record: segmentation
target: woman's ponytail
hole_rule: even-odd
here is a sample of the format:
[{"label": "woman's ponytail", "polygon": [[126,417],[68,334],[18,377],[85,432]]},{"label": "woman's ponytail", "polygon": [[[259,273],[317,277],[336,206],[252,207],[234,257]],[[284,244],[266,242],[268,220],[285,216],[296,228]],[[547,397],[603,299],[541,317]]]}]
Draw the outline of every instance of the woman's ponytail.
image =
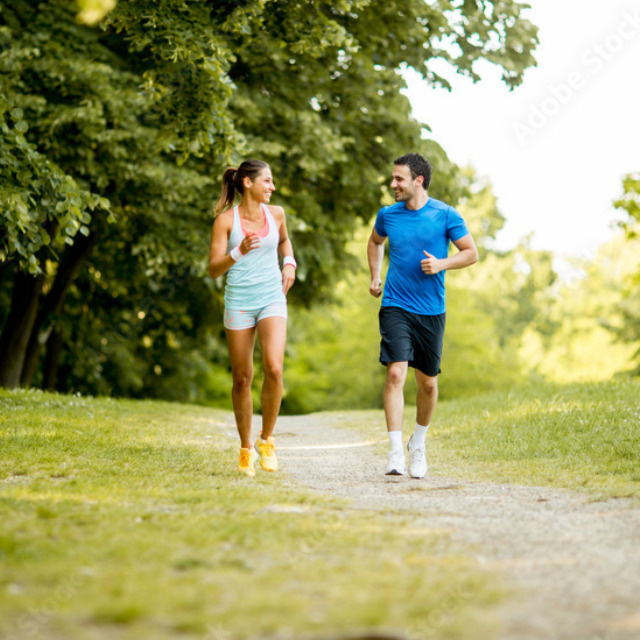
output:
[{"label": "woman's ponytail", "polygon": [[236,191],[235,180],[237,173],[237,168],[229,168],[224,171],[222,182],[222,188],[221,195],[215,207],[215,215],[217,215],[231,205],[233,205],[235,198]]}]

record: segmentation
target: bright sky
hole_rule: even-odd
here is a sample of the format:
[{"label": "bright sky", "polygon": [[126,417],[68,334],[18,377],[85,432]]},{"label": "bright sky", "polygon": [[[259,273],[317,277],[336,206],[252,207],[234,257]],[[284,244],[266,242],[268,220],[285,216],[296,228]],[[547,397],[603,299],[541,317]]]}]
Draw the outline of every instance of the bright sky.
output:
[{"label": "bright sky", "polygon": [[638,79],[640,55],[640,4],[631,0],[530,0],[529,17],[539,28],[538,66],[528,71],[522,85],[511,93],[499,80],[500,74],[489,65],[481,66],[483,80],[475,85],[451,71],[445,72],[453,87],[452,93],[430,88],[415,74],[409,74],[409,96],[417,119],[431,126],[432,136],[458,165],[472,164],[480,175],[488,177],[507,223],[497,239],[500,248],[512,248],[521,238],[533,231],[532,247],[553,251],[559,256],[591,257],[598,246],[618,232],[612,224],[622,216],[611,205],[622,193],[621,179],[625,174],[640,170],[640,95]]}]

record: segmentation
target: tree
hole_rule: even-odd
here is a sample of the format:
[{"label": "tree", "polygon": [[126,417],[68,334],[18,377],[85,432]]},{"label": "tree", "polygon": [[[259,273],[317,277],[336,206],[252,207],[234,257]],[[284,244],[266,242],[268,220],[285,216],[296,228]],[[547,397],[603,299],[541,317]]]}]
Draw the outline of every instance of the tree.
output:
[{"label": "tree", "polygon": [[[637,250],[621,234],[599,247],[596,257],[588,261],[575,261],[573,275],[554,288],[547,313],[553,325],[553,331],[544,335],[536,325],[527,328],[522,343],[522,353],[529,367],[552,381],[561,383],[609,380],[613,375],[631,371],[633,353],[639,347],[638,338],[634,342],[627,333],[629,324],[625,314],[624,300],[628,294],[629,279],[640,266]],[[620,340],[621,335],[627,337],[625,341]]]},{"label": "tree", "polygon": [[[640,340],[640,296],[638,292],[640,283],[640,269],[636,269],[634,273],[629,275],[625,283],[624,294],[619,306],[623,321],[618,333],[619,337],[629,343],[637,345]],[[635,172],[626,176],[623,181],[623,196],[614,203],[616,207],[624,211],[629,217],[621,223],[626,235],[627,241],[636,251],[640,240],[640,173]],[[636,374],[640,374],[640,347],[635,351]]]},{"label": "tree", "polygon": [[[61,312],[68,289],[97,243],[109,235],[110,227],[137,225],[152,217],[167,219],[145,251],[153,254],[152,264],[162,263],[170,253],[173,260],[185,257],[185,246],[173,241],[174,234],[161,235],[179,205],[173,198],[190,190],[198,194],[207,178],[189,166],[177,164],[213,130],[210,122],[229,91],[214,69],[203,71],[195,43],[180,60],[186,79],[181,82],[179,100],[192,100],[187,119],[178,109],[173,93],[156,89],[153,80],[166,69],[175,75],[178,65],[167,61],[170,48],[150,45],[143,56],[114,31],[97,32],[77,24],[68,2],[52,2],[45,5],[6,2],[2,14],[2,94],[7,104],[2,129],[11,144],[3,147],[3,210],[1,245],[4,275],[13,280],[11,308],[4,322],[0,346],[0,384],[29,386],[43,345],[51,334],[53,318]],[[220,112],[219,132],[228,118]],[[153,66],[154,74],[145,74],[144,65]]]},{"label": "tree", "polygon": [[[461,72],[477,79],[474,62],[483,58],[501,66],[508,86],[518,85],[526,68],[532,65],[537,31],[521,14],[524,7],[513,0],[467,2],[457,7],[447,1],[404,0],[398,4],[371,0],[301,2],[294,0],[237,0],[201,2],[131,0],[119,3],[94,30],[77,22],[67,1],[36,2],[5,0],[0,20],[0,113],[2,117],[0,253],[4,301],[0,347],[0,385],[30,385],[36,375],[51,384],[60,361],[79,360],[74,351],[101,353],[99,328],[114,320],[114,309],[130,318],[142,290],[177,291],[169,285],[177,278],[186,278],[185,288],[202,291],[211,201],[224,164],[246,155],[259,155],[271,163],[279,183],[280,202],[286,206],[300,264],[294,301],[306,303],[331,296],[334,282],[353,265],[344,247],[358,221],[369,217],[381,200],[381,181],[395,155],[417,146],[422,125],[412,119],[398,69],[407,64],[418,69],[430,83],[446,83],[428,67],[433,58],[447,59]],[[175,330],[190,341],[220,332],[219,321],[189,317]],[[121,344],[128,357],[147,370],[157,365],[129,334]],[[129,267],[120,270],[106,250],[117,246]],[[153,315],[161,327],[172,312],[158,308]],[[101,296],[89,283],[96,272],[102,275]],[[67,313],[67,303],[91,310],[90,314]],[[51,347],[46,372],[40,365],[42,349]],[[147,393],[155,383],[142,381],[136,392]],[[219,283],[208,290],[220,303]],[[67,340],[82,334],[86,342],[74,345]],[[100,320],[89,329],[89,315]],[[75,385],[72,375],[63,388]]]}]

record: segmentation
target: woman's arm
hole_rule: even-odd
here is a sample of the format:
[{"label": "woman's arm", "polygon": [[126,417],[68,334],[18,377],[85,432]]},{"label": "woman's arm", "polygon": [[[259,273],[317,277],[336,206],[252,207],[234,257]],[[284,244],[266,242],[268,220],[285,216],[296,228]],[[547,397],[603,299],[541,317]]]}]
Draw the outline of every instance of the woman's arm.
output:
[{"label": "woman's arm", "polygon": [[[296,272],[296,267],[292,244],[289,238],[286,223],[286,217],[283,207],[270,206],[269,208],[279,228],[279,243],[278,250],[283,259],[290,257],[289,263],[283,265],[282,271],[283,291],[286,295],[293,284],[295,280]],[[293,260],[293,265],[290,261]]]}]

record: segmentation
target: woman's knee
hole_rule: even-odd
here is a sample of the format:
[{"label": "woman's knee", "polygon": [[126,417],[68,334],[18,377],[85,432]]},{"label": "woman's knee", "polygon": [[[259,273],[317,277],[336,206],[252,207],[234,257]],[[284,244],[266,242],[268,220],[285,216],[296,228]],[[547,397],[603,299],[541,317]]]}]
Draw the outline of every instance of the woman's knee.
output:
[{"label": "woman's knee", "polygon": [[252,383],[253,377],[253,370],[238,369],[240,370],[234,370],[232,374],[233,380],[233,385],[236,390],[241,390],[246,388],[250,388]]},{"label": "woman's knee", "polygon": [[269,379],[274,381],[278,381],[282,380],[283,374],[283,363],[276,361],[269,361],[263,363],[264,372],[265,378],[269,378]]}]

